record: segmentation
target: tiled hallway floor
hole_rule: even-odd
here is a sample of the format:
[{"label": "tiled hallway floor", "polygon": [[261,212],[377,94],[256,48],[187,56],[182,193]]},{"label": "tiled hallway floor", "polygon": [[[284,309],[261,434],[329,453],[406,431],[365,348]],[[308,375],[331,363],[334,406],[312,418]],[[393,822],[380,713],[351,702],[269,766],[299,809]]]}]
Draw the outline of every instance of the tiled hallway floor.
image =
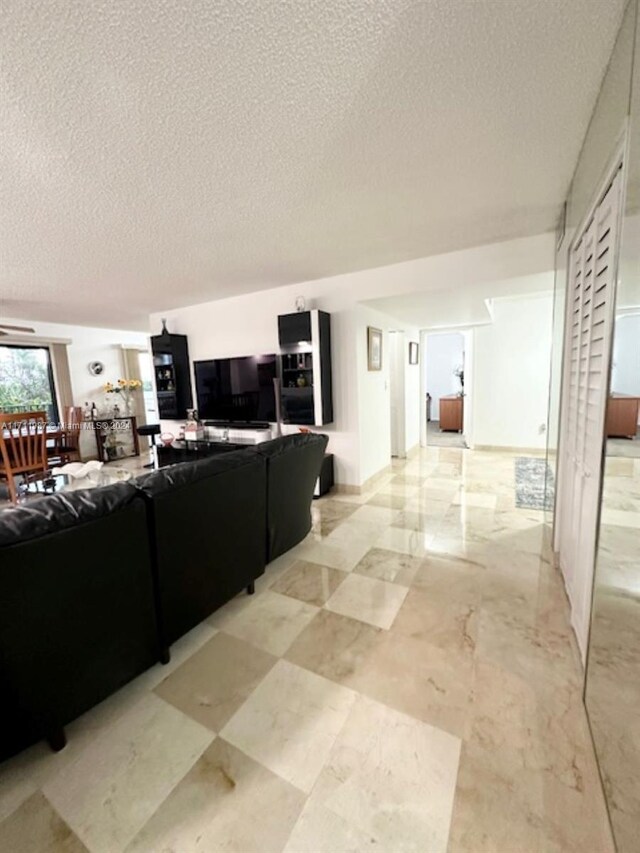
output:
[{"label": "tiled hallway floor", "polygon": [[434,447],[395,467],[374,492],[357,496],[335,495],[314,504],[314,531],[302,544],[267,568],[254,597],[240,596],[176,644],[169,667],[158,666],[68,728],[69,746],[56,756],[41,744],[0,767],[0,849],[10,851],[154,851],[202,851],[344,853],[353,851],[483,853],[607,853],[612,849],[581,697],[581,678],[560,577],[540,555],[543,535],[541,512],[515,509],[513,456]]}]

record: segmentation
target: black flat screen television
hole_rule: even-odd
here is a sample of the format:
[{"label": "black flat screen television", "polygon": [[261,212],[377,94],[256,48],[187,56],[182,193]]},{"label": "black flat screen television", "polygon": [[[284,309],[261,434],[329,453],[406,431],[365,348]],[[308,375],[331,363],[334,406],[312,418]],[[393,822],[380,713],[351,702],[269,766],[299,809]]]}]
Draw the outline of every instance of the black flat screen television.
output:
[{"label": "black flat screen television", "polygon": [[241,423],[262,422],[274,422],[276,418],[275,394],[273,380],[277,375],[277,358],[275,354],[211,360],[194,362],[194,369],[199,418],[204,419]]}]

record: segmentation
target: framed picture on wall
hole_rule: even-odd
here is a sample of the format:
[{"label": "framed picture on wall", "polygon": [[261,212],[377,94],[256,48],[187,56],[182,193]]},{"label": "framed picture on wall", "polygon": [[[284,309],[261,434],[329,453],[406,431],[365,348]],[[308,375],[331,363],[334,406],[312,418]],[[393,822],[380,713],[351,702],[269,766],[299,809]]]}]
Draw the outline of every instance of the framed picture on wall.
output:
[{"label": "framed picture on wall", "polygon": [[368,327],[367,331],[368,339],[368,371],[380,371],[382,368],[382,331],[373,327]]},{"label": "framed picture on wall", "polygon": [[416,342],[409,342],[409,365],[417,365],[419,362],[419,344]]}]

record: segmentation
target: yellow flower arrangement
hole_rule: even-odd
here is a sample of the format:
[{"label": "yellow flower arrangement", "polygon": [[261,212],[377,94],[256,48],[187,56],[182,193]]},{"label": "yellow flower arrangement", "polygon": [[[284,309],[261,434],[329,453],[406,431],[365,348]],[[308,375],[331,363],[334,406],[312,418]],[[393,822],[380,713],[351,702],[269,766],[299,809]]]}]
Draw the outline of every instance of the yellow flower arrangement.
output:
[{"label": "yellow flower arrangement", "polygon": [[137,379],[127,379],[119,378],[116,385],[110,382],[105,383],[104,390],[107,393],[113,393],[130,392],[142,387],[142,381]]},{"label": "yellow flower arrangement", "polygon": [[[106,394],[118,394],[118,402],[124,402],[124,413],[126,417],[130,416],[134,414],[134,401],[133,396],[134,392],[141,388],[143,384],[139,379],[129,379],[119,378],[116,383],[108,382],[104,384],[103,389]],[[114,406],[114,416],[120,416],[119,407]]]}]

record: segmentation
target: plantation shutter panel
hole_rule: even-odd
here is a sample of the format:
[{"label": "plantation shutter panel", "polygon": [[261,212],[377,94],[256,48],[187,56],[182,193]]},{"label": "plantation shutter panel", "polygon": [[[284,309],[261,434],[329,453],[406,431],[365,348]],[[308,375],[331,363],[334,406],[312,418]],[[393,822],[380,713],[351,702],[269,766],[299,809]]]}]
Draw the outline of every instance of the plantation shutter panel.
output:
[{"label": "plantation shutter panel", "polygon": [[611,335],[613,330],[614,284],[615,269],[614,256],[616,249],[619,223],[620,191],[621,176],[619,172],[597,210],[593,285],[590,293],[591,303],[591,321],[590,328],[589,365],[586,381],[585,402],[585,440],[584,463],[589,473],[594,473],[600,468],[602,431],[606,410],[606,381],[609,367]]},{"label": "plantation shutter panel", "polygon": [[563,393],[563,428],[559,470],[557,538],[560,562],[572,608],[572,622],[583,657],[586,653],[590,616],[598,514],[613,314],[622,174],[618,170],[570,254],[565,341],[565,389]]}]

